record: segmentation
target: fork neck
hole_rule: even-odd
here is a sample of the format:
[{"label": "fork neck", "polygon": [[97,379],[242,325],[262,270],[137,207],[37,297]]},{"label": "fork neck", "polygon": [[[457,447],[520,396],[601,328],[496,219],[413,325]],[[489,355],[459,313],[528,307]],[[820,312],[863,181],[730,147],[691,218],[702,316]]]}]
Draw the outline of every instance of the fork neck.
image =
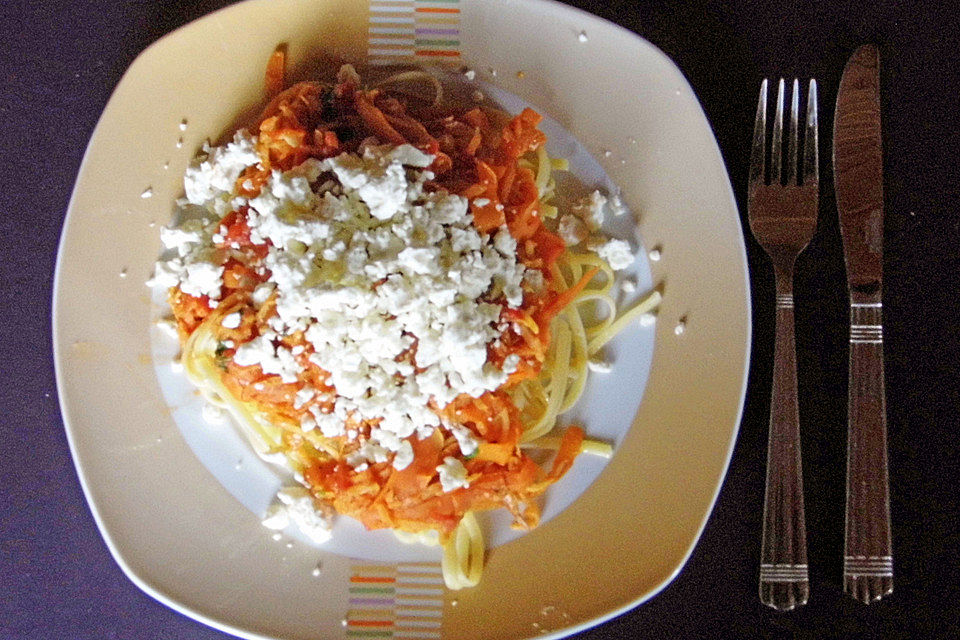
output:
[{"label": "fork neck", "polygon": [[791,258],[782,258],[773,260],[776,290],[777,294],[790,294],[793,290],[793,285],[795,257]]}]

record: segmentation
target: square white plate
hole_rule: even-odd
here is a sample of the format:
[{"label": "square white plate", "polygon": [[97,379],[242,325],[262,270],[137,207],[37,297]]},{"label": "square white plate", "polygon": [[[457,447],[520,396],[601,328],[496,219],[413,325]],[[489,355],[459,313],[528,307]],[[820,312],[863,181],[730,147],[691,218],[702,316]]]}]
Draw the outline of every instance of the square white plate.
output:
[{"label": "square white plate", "polygon": [[[206,623],[244,637],[346,638],[379,631],[394,637],[453,638],[524,638],[545,631],[561,636],[604,620],[653,596],[679,572],[700,535],[727,468],[742,409],[750,337],[748,284],[741,226],[721,155],[696,97],[676,66],[652,45],[624,29],[568,7],[546,1],[414,0],[375,3],[328,0],[255,0],[230,7],[181,28],[152,45],[131,66],[112,96],[90,141],[70,205],[59,252],[53,316],[58,383],[68,437],[87,499],[115,559],[141,588],[167,604]],[[334,59],[359,63],[383,55],[369,40],[379,6],[402,7],[416,29],[456,29],[456,61],[476,70],[478,78],[541,109],[591,152],[634,212],[647,249],[658,247],[662,258],[642,273],[664,291],[646,385],[624,400],[624,387],[598,401],[620,408],[628,428],[609,464],[571,505],[533,532],[491,551],[480,587],[452,594],[436,584],[435,566],[399,558],[385,568],[285,538],[278,543],[259,525],[259,519],[193,451],[178,427],[153,369],[159,357],[151,348],[151,300],[144,283],[159,252],[158,227],[168,222],[184,168],[205,138],[220,136],[260,107],[264,62],[277,44],[286,41],[296,74],[304,77]],[[390,626],[354,624],[390,609]],[[632,356],[628,344],[614,354],[621,363]]]}]

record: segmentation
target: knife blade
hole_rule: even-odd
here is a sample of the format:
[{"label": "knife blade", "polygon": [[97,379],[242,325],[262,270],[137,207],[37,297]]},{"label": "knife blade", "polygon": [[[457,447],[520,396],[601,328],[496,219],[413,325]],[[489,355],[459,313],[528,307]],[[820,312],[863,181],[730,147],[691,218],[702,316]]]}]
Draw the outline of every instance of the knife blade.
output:
[{"label": "knife blade", "polygon": [[882,138],[880,104],[879,51],[875,45],[865,45],[855,51],[845,66],[838,92],[834,124],[833,156],[835,189],[850,297],[847,488],[844,564],[844,589],[851,596],[864,603],[874,602],[893,591],[893,566],[890,527],[882,324],[883,198]]},{"label": "knife blade", "polygon": [[866,45],[857,50],[847,63],[841,81],[837,99],[833,146],[835,186],[848,280],[852,296],[862,301],[879,300],[882,276],[883,203],[879,76],[879,56],[876,46]]}]

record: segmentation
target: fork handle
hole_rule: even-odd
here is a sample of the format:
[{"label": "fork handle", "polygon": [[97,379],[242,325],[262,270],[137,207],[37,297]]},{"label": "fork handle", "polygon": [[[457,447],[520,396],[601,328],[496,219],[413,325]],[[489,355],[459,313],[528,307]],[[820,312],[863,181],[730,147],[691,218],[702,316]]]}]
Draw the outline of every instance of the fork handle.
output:
[{"label": "fork handle", "polygon": [[847,488],[844,568],[844,591],[865,604],[878,600],[893,591],[893,576],[886,435],[885,389],[884,381],[881,303],[876,298],[873,302],[851,302],[850,319]]},{"label": "fork handle", "polygon": [[769,430],[766,484],[759,584],[760,600],[776,610],[786,611],[805,604],[809,596],[809,587],[802,477],[798,402],[792,274],[778,274],[777,280],[775,348]]}]

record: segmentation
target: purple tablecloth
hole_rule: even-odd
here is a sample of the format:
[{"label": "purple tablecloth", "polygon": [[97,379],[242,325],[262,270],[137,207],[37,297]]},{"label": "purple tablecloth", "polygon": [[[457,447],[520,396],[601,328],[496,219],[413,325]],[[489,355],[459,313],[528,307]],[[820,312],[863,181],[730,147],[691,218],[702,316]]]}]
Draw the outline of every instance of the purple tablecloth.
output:
[{"label": "purple tablecloth", "polygon": [[[812,595],[809,605],[793,614],[776,614],[758,603],[757,580],[773,333],[772,273],[758,246],[748,239],[754,306],[754,352],[742,429],[723,490],[694,555],[675,582],[651,602],[578,637],[584,639],[687,637],[956,637],[960,623],[960,531],[958,510],[960,398],[957,384],[960,233],[958,3],[778,2],[607,2],[580,0],[569,2],[630,28],[671,55],[691,81],[718,136],[742,210],[752,119],[761,77],[817,77],[821,95],[821,220],[816,238],[799,262],[796,288],[801,410]],[[160,605],[135,587],[112,560],[83,499],[62,427],[53,375],[50,328],[51,287],[59,232],[84,148],[105,103],[127,66],[146,46],[169,31],[229,2],[5,0],[0,5],[0,143],[5,161],[0,186],[0,281],[7,305],[0,348],[3,375],[0,466],[0,638],[194,639],[227,637]],[[829,158],[833,103],[844,60],[863,42],[877,42],[881,49],[886,182],[885,330],[896,591],[890,598],[866,608],[843,595],[841,582],[846,418],[846,293]]]}]

